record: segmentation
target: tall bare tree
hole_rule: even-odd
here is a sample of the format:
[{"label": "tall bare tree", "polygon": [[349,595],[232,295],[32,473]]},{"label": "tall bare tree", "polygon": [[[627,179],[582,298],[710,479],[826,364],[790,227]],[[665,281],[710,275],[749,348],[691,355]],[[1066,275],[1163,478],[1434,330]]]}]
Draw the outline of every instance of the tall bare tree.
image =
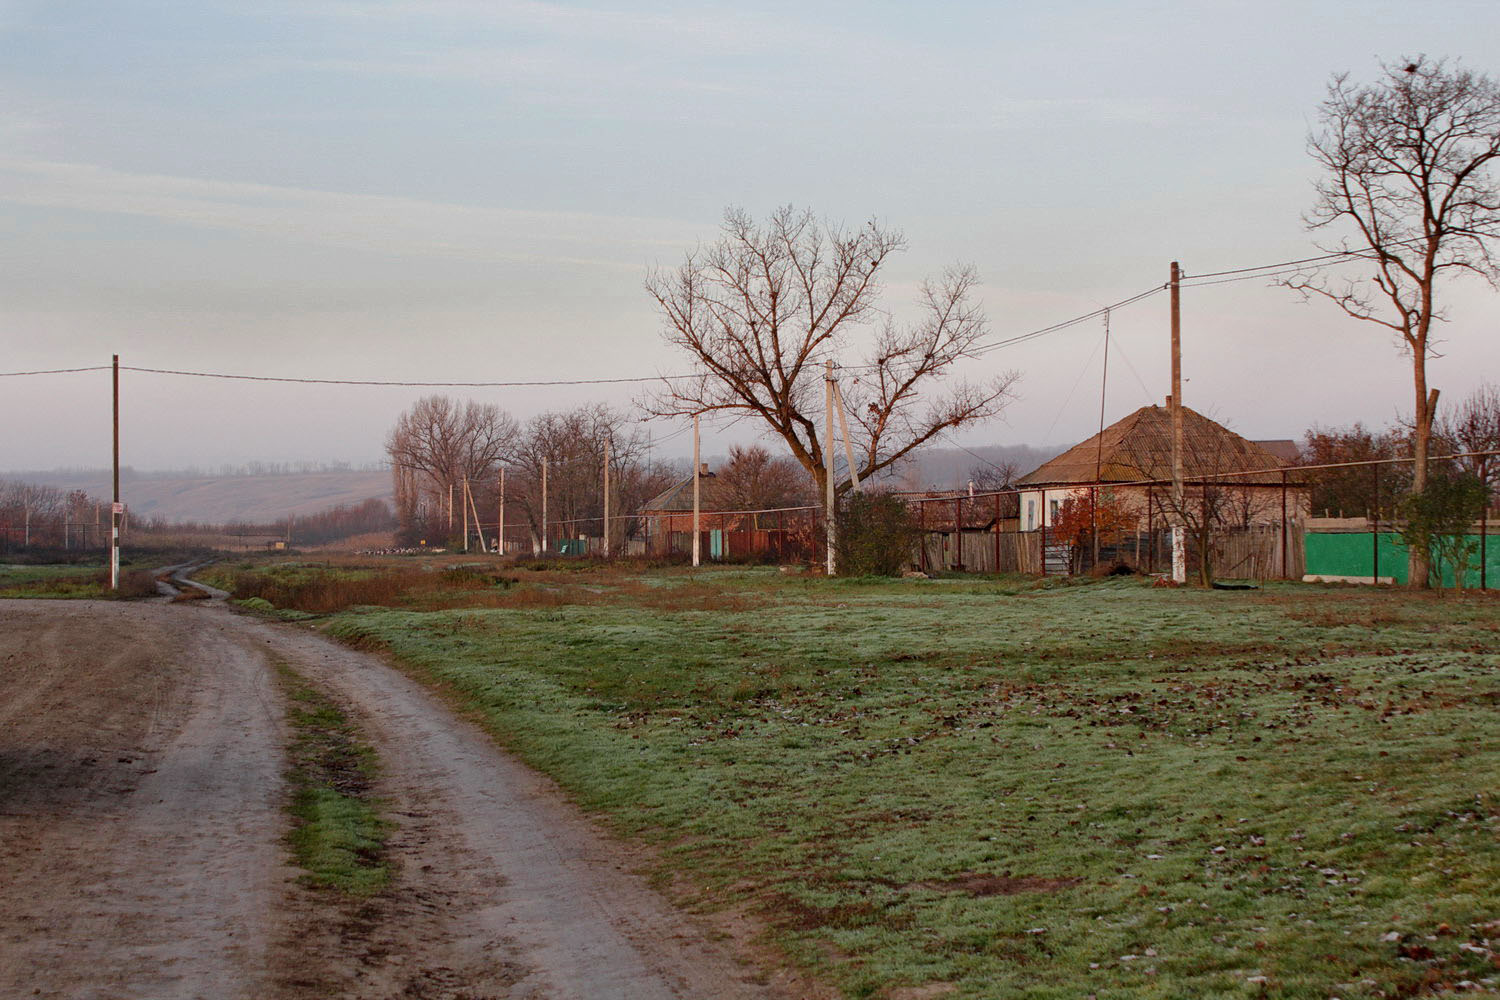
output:
[{"label": "tall bare tree", "polygon": [[729,460],[716,471],[716,502],[734,510],[763,510],[807,504],[812,501],[812,482],[798,463],[785,456],[774,457],[761,445],[741,446],[730,446]]},{"label": "tall bare tree", "polygon": [[603,512],[603,471],[607,444],[611,471],[611,539],[614,546],[634,533],[635,521],[627,516],[676,477],[675,470],[654,474],[646,467],[648,441],[639,420],[603,404],[590,404],[572,410],[543,413],[529,420],[508,462],[507,502],[519,510],[529,525],[534,549],[542,543],[542,470],[544,458],[547,466],[546,537],[550,540],[580,535],[599,537]]},{"label": "tall bare tree", "polygon": [[[692,378],[666,381],[644,404],[655,415],[680,417],[700,413],[758,420],[778,436],[822,491],[826,490],[825,451],[832,445],[821,436],[824,361],[845,359],[839,379],[851,421],[861,479],[888,468],[942,432],[996,415],[1010,399],[1018,376],[1011,372],[984,383],[946,382],[955,362],[970,356],[987,330],[984,313],[972,298],[978,278],[965,266],[921,284],[919,320],[900,326],[879,310],[880,280],[889,258],[907,246],[903,235],[872,220],[854,230],[818,221],[811,213],[784,206],[760,224],[740,209],[727,210],[718,241],[690,252],[678,268],[652,271],[645,284],[663,316],[665,340],[688,355],[695,368]],[[857,332],[866,330],[861,361],[851,363]],[[847,470],[834,484],[840,493],[852,485]]]},{"label": "tall bare tree", "polygon": [[1447,415],[1441,423],[1439,434],[1456,453],[1469,453],[1472,457],[1459,460],[1462,467],[1471,472],[1491,490],[1500,480],[1500,456],[1473,453],[1500,451],[1500,386],[1484,382],[1457,406],[1448,408]]},{"label": "tall bare tree", "polygon": [[421,521],[429,532],[443,526],[437,525],[437,511],[445,510],[450,489],[458,490],[465,478],[472,484],[488,484],[514,447],[519,430],[514,419],[498,406],[431,395],[418,400],[410,409],[402,413],[388,435],[386,449],[391,462],[400,531],[407,534]]},{"label": "tall bare tree", "polygon": [[[1497,274],[1490,243],[1500,232],[1500,191],[1491,169],[1500,154],[1500,85],[1487,76],[1422,56],[1382,67],[1383,77],[1373,84],[1357,85],[1345,74],[1335,75],[1319,111],[1320,129],[1309,137],[1309,152],[1324,171],[1307,222],[1310,228],[1342,232],[1342,239],[1322,246],[1330,252],[1357,251],[1371,261],[1371,279],[1334,284],[1315,276],[1299,275],[1286,282],[1293,290],[1328,298],[1351,317],[1390,329],[1411,359],[1415,402],[1412,492],[1424,490],[1437,399],[1427,384],[1426,361],[1433,354],[1432,325],[1446,317],[1438,297],[1441,280],[1453,274],[1475,273],[1494,285]],[[1428,555],[1413,547],[1408,577],[1414,587],[1428,586]]]}]

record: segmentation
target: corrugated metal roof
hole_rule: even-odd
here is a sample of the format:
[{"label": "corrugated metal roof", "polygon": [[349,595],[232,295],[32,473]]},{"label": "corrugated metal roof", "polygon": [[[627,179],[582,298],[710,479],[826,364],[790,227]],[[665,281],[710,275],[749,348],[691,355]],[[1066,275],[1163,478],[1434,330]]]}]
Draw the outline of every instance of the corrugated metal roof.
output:
[{"label": "corrugated metal roof", "polygon": [[[1171,412],[1164,406],[1147,406],[1138,410],[1043,465],[1017,482],[1022,486],[1171,479]],[[1233,432],[1190,408],[1183,407],[1183,476],[1193,478],[1277,468],[1286,464],[1265,448]]]}]

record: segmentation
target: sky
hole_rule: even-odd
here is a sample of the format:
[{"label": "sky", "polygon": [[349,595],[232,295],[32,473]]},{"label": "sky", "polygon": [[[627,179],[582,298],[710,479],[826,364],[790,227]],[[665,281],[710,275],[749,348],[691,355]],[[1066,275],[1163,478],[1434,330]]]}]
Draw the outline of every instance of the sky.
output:
[{"label": "sky", "polygon": [[[1316,174],[1304,144],[1331,73],[1374,79],[1381,61],[1425,53],[1500,72],[1500,6],[1492,2],[894,3],[577,4],[536,0],[197,0],[190,2],[0,0],[0,372],[122,365],[307,378],[445,381],[623,378],[684,371],[642,286],[647,272],[714,238],[728,205],[762,216],[787,203],[851,224],[873,217],[904,232],[910,248],[891,263],[882,305],[898,318],[909,315],[922,277],[970,262],[996,339],[1047,326],[1162,283],[1174,259],[1191,275],[1315,254],[1302,219]],[[1190,288],[1183,292],[1184,402],[1252,438],[1298,438],[1310,425],[1387,424],[1411,408],[1410,365],[1387,333],[1260,281]],[[122,378],[122,462],[142,470],[274,461],[379,461],[387,428],[424,390],[229,382],[127,372]],[[1069,445],[1097,430],[1104,324],[1094,321],[965,363],[965,379],[1020,371],[1019,397],[1000,419],[955,435],[957,444]],[[0,470],[108,465],[110,454],[108,373],[0,378]],[[1451,401],[1500,376],[1500,294],[1475,280],[1447,290],[1451,316],[1429,378]],[[1114,420],[1169,391],[1167,296],[1112,313],[1106,416]],[[639,389],[626,385],[454,391],[526,416],[595,401],[632,408]],[[706,450],[754,437],[743,425],[705,428]],[[658,421],[650,429],[673,455],[685,447],[680,426]]]}]

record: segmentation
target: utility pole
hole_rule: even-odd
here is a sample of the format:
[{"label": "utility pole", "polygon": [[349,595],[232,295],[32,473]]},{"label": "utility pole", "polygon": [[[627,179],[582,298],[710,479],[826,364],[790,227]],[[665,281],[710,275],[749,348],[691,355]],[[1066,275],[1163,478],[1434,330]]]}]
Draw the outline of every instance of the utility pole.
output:
[{"label": "utility pole", "polygon": [[548,472],[548,458],[542,457],[542,498],[541,539],[543,556],[547,555],[548,551],[547,516]]},{"label": "utility pole", "polygon": [[834,388],[833,363],[831,359],[825,363],[825,391],[826,431],[823,451],[826,483],[825,510],[825,545],[826,549],[825,572],[830,577],[836,575],[836,550],[837,540],[833,449],[834,445]]},{"label": "utility pole", "polygon": [[834,389],[834,400],[837,407],[840,430],[842,436],[844,449],[851,477],[853,489],[857,491],[861,489],[860,483],[849,433],[846,411],[841,390],[836,382],[832,384]]},{"label": "utility pole", "polygon": [[701,552],[700,519],[701,515],[700,439],[699,414],[695,413],[693,419],[693,491],[692,532],[692,565],[696,567],[700,566]]},{"label": "utility pole", "polygon": [[1102,466],[1103,432],[1105,424],[1110,327],[1110,314],[1107,307],[1104,312],[1104,341],[1099,429],[1096,447],[1096,467],[1095,486],[1091,494],[1091,529],[1092,565],[1097,567],[1099,560],[1099,548],[1097,511],[1098,489],[1102,474]]},{"label": "utility pole", "polygon": [[607,437],[604,444],[603,487],[603,553],[606,560],[611,556],[611,550],[609,530],[610,511],[610,443]]},{"label": "utility pole", "polygon": [[1178,522],[1171,527],[1173,580],[1179,584],[1186,582],[1185,525],[1181,522],[1184,508],[1183,461],[1183,425],[1181,391],[1180,312],[1180,268],[1178,262],[1172,261],[1170,270],[1171,377],[1172,381],[1171,411],[1172,447],[1172,490],[1173,506]]},{"label": "utility pole", "polygon": [[469,492],[468,479],[466,475],[462,479],[462,496],[461,500],[462,512],[463,540],[463,551],[467,554],[469,550]]},{"label": "utility pole", "polygon": [[1170,267],[1170,324],[1171,346],[1171,384],[1172,480],[1173,499],[1180,511],[1183,498],[1183,430],[1182,407],[1180,328],[1180,270],[1178,262],[1173,261]]},{"label": "utility pole", "polygon": [[120,540],[121,516],[123,512],[120,489],[119,403],[119,355],[112,356],[112,380],[113,422],[112,447],[113,457],[113,490],[111,514],[110,585],[112,590],[118,590],[119,582]]},{"label": "utility pole", "polygon": [[504,555],[505,523],[505,470],[502,464],[499,469],[498,498],[498,515],[496,549],[498,555]]},{"label": "utility pole", "polygon": [[447,532],[450,537],[453,524],[453,500],[454,484],[450,481],[448,492],[447,507]]}]

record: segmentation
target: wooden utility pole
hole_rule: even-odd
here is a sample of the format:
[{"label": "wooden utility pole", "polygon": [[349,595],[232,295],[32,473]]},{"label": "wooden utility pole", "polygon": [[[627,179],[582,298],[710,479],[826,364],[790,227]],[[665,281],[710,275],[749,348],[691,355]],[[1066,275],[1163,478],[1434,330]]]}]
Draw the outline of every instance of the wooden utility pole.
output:
[{"label": "wooden utility pole", "polygon": [[701,514],[700,437],[699,414],[695,413],[693,419],[693,480],[692,541],[692,565],[696,567],[700,566],[701,552],[700,518]]},{"label": "wooden utility pole", "polygon": [[121,516],[123,512],[120,487],[119,402],[119,357],[116,353],[112,359],[112,380],[113,424],[112,441],[113,463],[113,487],[111,517],[110,576],[110,585],[112,590],[117,590],[119,585],[120,541]]},{"label": "wooden utility pole", "polygon": [[497,550],[498,555],[504,555],[505,525],[505,470],[503,464],[499,470],[498,497]]},{"label": "wooden utility pole", "polygon": [[861,488],[848,428],[846,411],[839,386],[835,381],[833,385],[834,391],[834,400],[837,406],[840,430],[842,436],[844,449],[852,481],[853,488],[857,491]]},{"label": "wooden utility pole", "polygon": [[834,390],[833,363],[831,359],[825,363],[825,389],[826,431],[823,451],[826,485],[825,508],[825,545],[826,549],[825,568],[826,575],[832,578],[836,573],[836,550],[837,540],[833,449],[834,445]]},{"label": "wooden utility pole", "polygon": [[610,537],[609,533],[610,511],[610,441],[606,438],[604,445],[603,485],[603,554],[607,560],[611,554]]},{"label": "wooden utility pole", "polygon": [[548,474],[548,458],[542,457],[542,491],[541,506],[542,510],[541,525],[541,537],[542,553],[545,557],[548,551],[547,514]]},{"label": "wooden utility pole", "polygon": [[1110,328],[1110,314],[1107,307],[1104,312],[1104,343],[1102,372],[1099,429],[1096,445],[1096,468],[1095,485],[1091,493],[1090,505],[1091,529],[1092,565],[1097,567],[1099,560],[1099,547],[1097,514],[1098,486],[1102,478],[1102,465],[1103,433],[1105,425]]},{"label": "wooden utility pole", "polygon": [[[466,521],[468,513],[473,513],[474,532],[477,538],[480,552],[487,552],[487,546],[483,534],[475,495],[466,477],[465,482],[466,507],[465,511]],[[467,530],[466,532],[466,552],[467,550]]]},{"label": "wooden utility pole", "polygon": [[1183,499],[1183,429],[1182,406],[1180,329],[1180,264],[1174,260],[1170,267],[1170,324],[1171,346],[1171,382],[1172,480],[1173,500],[1180,512]]}]

